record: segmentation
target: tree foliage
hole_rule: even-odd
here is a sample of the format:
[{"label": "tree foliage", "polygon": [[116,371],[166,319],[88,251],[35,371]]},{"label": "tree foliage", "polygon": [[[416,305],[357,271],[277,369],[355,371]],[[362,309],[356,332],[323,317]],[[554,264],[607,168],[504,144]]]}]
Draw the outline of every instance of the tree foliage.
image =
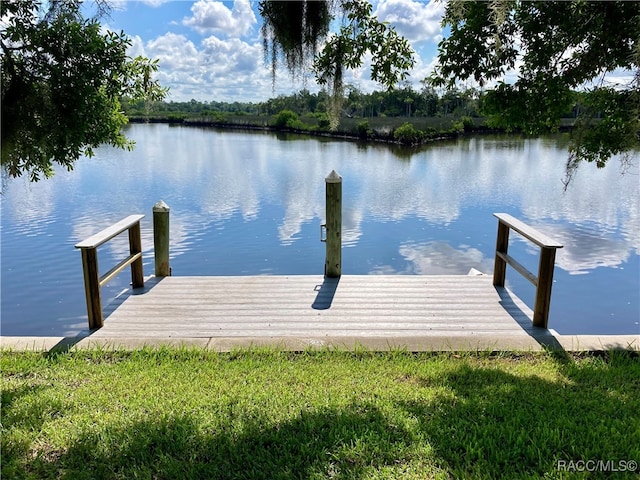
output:
[{"label": "tree foliage", "polygon": [[81,15],[81,0],[42,2],[38,0],[5,0],[0,3],[0,15],[2,19],[2,88],[1,92],[2,112],[2,165],[11,176],[29,175],[33,181],[53,175],[53,164],[58,163],[70,169],[82,154],[92,155],[92,149],[103,143],[129,149],[133,144],[120,132],[127,119],[121,111],[119,98],[124,95],[134,98],[162,99],[166,93],[151,76],[158,68],[157,63],[141,57],[131,58],[125,53],[131,42],[124,33],[103,32],[97,18],[86,19]]},{"label": "tree foliage", "polygon": [[[436,85],[454,85],[456,81],[472,79],[482,85],[498,80],[497,86],[486,93],[483,99],[484,112],[493,126],[535,133],[557,129],[561,115],[578,100],[582,107],[570,150],[569,166],[582,160],[593,161],[602,167],[610,156],[637,147],[640,128],[639,110],[640,100],[640,3],[619,1],[599,2],[577,0],[571,1],[523,1],[517,0],[478,2],[451,0],[447,5],[443,25],[450,27],[450,34],[439,43],[439,66],[433,79]],[[634,81],[624,85],[608,85],[605,74],[624,69],[634,72]],[[517,80],[511,84],[502,81],[506,72],[517,69]],[[581,98],[576,99],[576,90],[583,91]]]},{"label": "tree foliage", "polygon": [[[343,70],[361,67],[367,53],[371,55],[371,78],[389,89],[408,76],[408,70],[414,65],[413,52],[407,40],[400,36],[393,27],[379,21],[372,14],[372,5],[365,0],[310,1],[273,2],[264,0],[259,3],[264,23],[263,29],[265,53],[270,59],[274,76],[280,56],[284,57],[287,68],[295,75],[313,59],[313,70],[319,83],[328,87],[331,99],[328,111],[330,115],[332,128],[337,128],[344,97]],[[342,12],[339,31],[329,35],[330,24],[336,17],[336,13],[332,12],[332,5],[336,7],[335,12]],[[319,44],[328,36],[327,40],[322,50],[318,51]]]}]

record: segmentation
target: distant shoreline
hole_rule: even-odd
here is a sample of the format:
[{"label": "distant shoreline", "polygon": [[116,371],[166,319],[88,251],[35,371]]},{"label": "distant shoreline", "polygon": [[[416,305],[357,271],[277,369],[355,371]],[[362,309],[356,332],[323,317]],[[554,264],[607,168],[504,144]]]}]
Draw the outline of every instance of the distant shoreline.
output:
[{"label": "distant shoreline", "polygon": [[[409,146],[417,146],[440,141],[452,140],[464,136],[478,134],[491,134],[508,133],[502,129],[494,129],[487,127],[484,118],[475,118],[472,125],[462,123],[462,119],[450,118],[418,117],[397,117],[349,118],[343,119],[339,130],[333,132],[310,125],[306,128],[279,127],[268,122],[273,118],[265,116],[262,123],[255,122],[255,118],[248,119],[241,115],[234,115],[222,121],[208,117],[196,117],[164,116],[153,117],[133,116],[129,118],[129,122],[137,124],[148,123],[161,123],[188,126],[208,127],[232,130],[257,131],[279,133],[290,133],[315,137],[342,139],[352,141],[391,144]],[[406,123],[421,126],[428,123],[440,128],[427,127],[428,132],[414,127],[419,137],[408,141],[395,138],[394,133],[396,129]],[[370,120],[373,124],[367,130],[358,132],[357,128],[365,122],[368,127]],[[560,128],[563,131],[570,127]]]}]

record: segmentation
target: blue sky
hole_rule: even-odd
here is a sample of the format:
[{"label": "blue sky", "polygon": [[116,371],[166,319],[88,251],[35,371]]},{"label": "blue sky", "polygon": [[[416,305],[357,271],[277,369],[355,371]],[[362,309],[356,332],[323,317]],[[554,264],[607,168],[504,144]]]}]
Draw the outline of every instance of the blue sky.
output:
[{"label": "blue sky", "polygon": [[[118,31],[122,30],[132,39],[131,56],[140,55],[159,59],[160,68],[157,77],[163,85],[171,88],[168,100],[187,101],[193,98],[200,101],[246,101],[259,102],[280,94],[287,94],[305,88],[315,92],[319,89],[311,75],[306,78],[293,80],[283,67],[279,70],[274,91],[269,66],[265,64],[260,33],[261,19],[258,10],[258,1],[242,0],[215,1],[211,0],[186,1],[182,0],[115,0],[110,3],[114,7],[109,17],[102,20],[107,28]],[[408,39],[416,52],[416,65],[410,73],[410,82],[418,89],[420,81],[432,72],[438,43],[442,35],[440,23],[444,7],[443,1],[385,0],[373,0],[374,12],[379,20],[389,22],[397,31]],[[366,61],[363,68],[349,73],[345,80],[365,92],[383,88],[370,80]]]}]

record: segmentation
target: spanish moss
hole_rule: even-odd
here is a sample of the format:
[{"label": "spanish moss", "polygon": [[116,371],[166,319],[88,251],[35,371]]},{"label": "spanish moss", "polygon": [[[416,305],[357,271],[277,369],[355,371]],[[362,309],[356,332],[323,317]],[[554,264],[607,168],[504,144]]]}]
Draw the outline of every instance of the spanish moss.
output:
[{"label": "spanish moss", "polygon": [[316,54],[319,44],[327,35],[331,18],[332,1],[272,1],[262,0],[259,5],[259,10],[264,22],[262,30],[265,60],[271,64],[273,81],[275,85],[275,78],[279,57],[283,58],[287,68],[294,76],[301,74]]}]

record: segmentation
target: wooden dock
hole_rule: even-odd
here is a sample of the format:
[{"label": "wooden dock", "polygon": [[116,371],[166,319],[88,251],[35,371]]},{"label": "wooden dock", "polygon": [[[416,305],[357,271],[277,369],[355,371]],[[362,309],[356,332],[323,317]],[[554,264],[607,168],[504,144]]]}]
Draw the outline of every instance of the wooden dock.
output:
[{"label": "wooden dock", "polygon": [[[223,350],[254,345],[276,345],[295,350],[322,346],[352,348],[358,345],[371,349],[405,348],[413,351],[436,350],[537,350],[548,347],[564,348],[547,328],[556,248],[562,248],[561,244],[507,214],[495,213],[498,223],[494,275],[402,276],[378,275],[342,275],[341,177],[333,170],[326,179],[326,223],[321,226],[320,240],[327,243],[324,276],[235,276],[217,277],[171,276],[169,245],[169,208],[162,200],[153,207],[155,276],[147,281],[143,280],[140,229],[141,215],[132,215],[77,244],[82,256],[90,335],[62,344],[93,344],[129,347],[151,344],[188,344]],[[129,236],[130,254],[101,277],[98,272],[97,248],[126,230]],[[509,231],[515,231],[541,249],[538,274],[530,272],[508,253]],[[504,287],[507,264],[535,285],[535,299],[533,311]],[[100,288],[130,265],[133,287],[103,311]],[[605,345],[623,346],[627,339],[605,339]],[[574,339],[567,339],[572,348]]]},{"label": "wooden dock", "polygon": [[344,275],[339,278],[312,276],[165,277],[148,279],[144,288],[131,291],[109,306],[103,327],[93,332],[89,339],[96,341],[107,339],[115,343],[160,339],[189,342],[195,339],[208,339],[210,346],[225,349],[250,345],[281,344],[288,348],[314,346],[362,346],[377,349],[381,347],[405,347],[412,350],[463,348],[509,348],[540,349],[539,337],[548,335],[548,330],[532,327],[532,311],[518,298],[503,287],[493,287],[491,276],[481,275],[412,276],[386,275]]},{"label": "wooden dock", "polygon": [[[372,350],[406,349],[410,351],[479,350],[507,351],[551,348],[571,350],[639,349],[639,336],[562,336],[547,328],[556,251],[563,245],[505,213],[494,214],[498,221],[494,270],[492,277],[480,274],[435,276],[405,275],[342,275],[342,178],[333,170],[326,179],[326,223],[321,226],[320,240],[326,242],[325,275],[297,276],[221,276],[215,277],[171,276],[169,245],[169,207],[160,200],[153,209],[155,276],[144,281],[140,220],[145,215],[131,215],[75,245],[81,251],[89,331],[75,337],[2,337],[2,346],[20,349],[50,349],[80,347],[136,348],[145,345],[190,345],[225,351],[251,346],[276,346],[289,350],[323,347],[353,349],[359,346]],[[129,255],[101,276],[98,267],[98,247],[126,231],[129,238]],[[532,273],[508,253],[510,231],[514,231],[540,248],[538,273]],[[511,267],[535,286],[535,298],[533,311],[505,287],[507,265]],[[132,286],[103,310],[101,292],[102,287],[130,265]]]},{"label": "wooden dock", "polygon": [[72,348],[135,349],[144,346],[182,345],[221,351],[257,346],[272,346],[286,350],[300,351],[314,348],[365,349],[376,351],[403,349],[411,351],[537,351],[549,348],[571,351],[590,351],[618,349],[640,350],[640,335],[558,335],[555,331],[532,326],[532,311],[518,298],[503,287],[493,287],[491,276],[436,276],[344,275],[339,279],[326,279],[322,276],[154,277],[146,280],[144,288],[126,290],[119,298],[105,307],[105,321],[103,327],[75,337],[1,337],[1,347],[18,350],[64,350]]}]

